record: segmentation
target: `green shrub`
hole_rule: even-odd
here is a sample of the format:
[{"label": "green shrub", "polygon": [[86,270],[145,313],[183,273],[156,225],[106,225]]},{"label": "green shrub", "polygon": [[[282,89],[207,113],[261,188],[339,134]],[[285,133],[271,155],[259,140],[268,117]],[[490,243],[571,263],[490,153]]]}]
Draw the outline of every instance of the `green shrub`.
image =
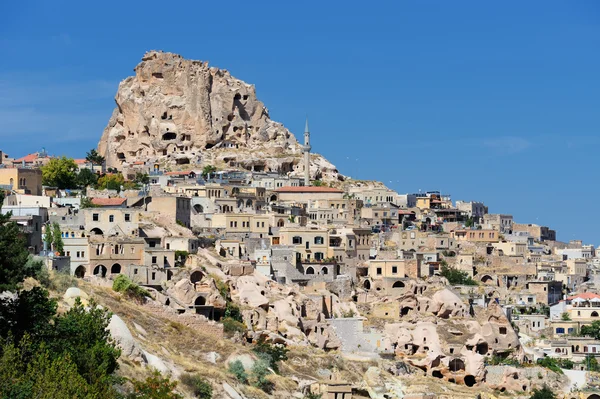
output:
[{"label": "green shrub", "polygon": [[559,361],[557,359],[549,357],[545,357],[537,360],[538,365],[539,365],[546,368],[559,374],[563,374],[563,372],[560,367]]},{"label": "green shrub", "polygon": [[212,386],[205,379],[198,375],[188,374],[183,374],[180,379],[181,383],[191,390],[196,398],[201,399],[212,399]]},{"label": "green shrub", "polygon": [[262,358],[267,360],[269,364],[267,365],[271,368],[277,373],[279,372],[278,362],[287,360],[287,354],[289,350],[283,345],[279,344],[273,344],[268,342],[261,338],[257,343],[254,348],[254,352]]},{"label": "green shrub", "polygon": [[318,394],[310,392],[308,394],[304,396],[304,399],[322,399],[322,395],[320,394]]},{"label": "green shrub", "polygon": [[246,330],[246,325],[234,319],[229,317],[226,317],[222,319],[222,323],[224,328],[224,332],[232,335],[236,332],[244,333]]},{"label": "green shrub", "polygon": [[226,305],[226,309],[223,317],[230,318],[241,323],[243,323],[243,319],[240,308],[232,302],[228,301]]},{"label": "green shrub", "polygon": [[244,384],[248,382],[248,376],[241,361],[237,360],[232,362],[229,365],[229,372],[234,375],[236,379]]},{"label": "green shrub", "polygon": [[530,397],[530,399],[556,399],[556,396],[551,389],[544,385],[542,389],[538,390],[534,388],[533,393]]},{"label": "green shrub", "polygon": [[[181,266],[185,265],[187,258],[189,255],[188,251],[176,250],[175,253],[175,261],[177,266]],[[181,262],[180,260],[181,258]]]},{"label": "green shrub", "polygon": [[255,363],[252,370],[253,385],[267,393],[271,393],[275,385],[270,381],[267,378],[269,371],[270,362],[267,355],[259,358]]},{"label": "green shrub", "polygon": [[478,283],[470,277],[467,272],[461,271],[457,269],[447,266],[443,260],[442,265],[440,273],[441,276],[447,278],[449,284],[454,285],[478,285]]},{"label": "green shrub", "polygon": [[139,302],[143,302],[146,298],[151,296],[148,291],[130,280],[127,276],[123,275],[119,275],[113,282],[113,290],[121,293],[127,297],[131,299],[135,300]]}]

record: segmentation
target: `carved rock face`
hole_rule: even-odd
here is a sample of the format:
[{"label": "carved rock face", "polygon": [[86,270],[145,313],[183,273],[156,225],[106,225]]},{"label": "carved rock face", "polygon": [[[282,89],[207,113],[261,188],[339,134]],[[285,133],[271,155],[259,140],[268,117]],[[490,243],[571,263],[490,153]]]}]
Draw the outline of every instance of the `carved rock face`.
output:
[{"label": "carved rock face", "polygon": [[[179,165],[201,166],[209,164],[257,171],[292,172],[299,174],[303,171],[302,148],[294,137],[282,124],[272,121],[264,104],[257,99],[254,86],[232,77],[228,71],[208,66],[207,62],[187,60],[176,54],[152,51],[145,54],[141,63],[136,66],[135,75],[122,81],[115,98],[117,105],[98,145],[99,152],[106,157],[107,166],[119,169],[137,162],[158,163],[171,167]],[[335,167],[319,155],[311,157],[311,175],[337,178]]]}]

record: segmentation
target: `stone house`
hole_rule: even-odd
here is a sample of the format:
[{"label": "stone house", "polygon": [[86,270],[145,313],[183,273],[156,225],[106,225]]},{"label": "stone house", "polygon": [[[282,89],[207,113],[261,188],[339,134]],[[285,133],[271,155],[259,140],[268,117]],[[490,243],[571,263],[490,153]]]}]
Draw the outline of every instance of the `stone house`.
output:
[{"label": "stone house", "polygon": [[7,168],[0,168],[0,188],[3,188],[7,190],[11,190],[19,194],[25,194],[38,196],[42,195],[42,174],[40,169],[36,169],[19,167],[11,167]]},{"label": "stone house", "polygon": [[152,197],[148,197],[147,204],[147,211],[160,213],[161,216],[165,216],[173,223],[179,223],[188,228],[191,227],[191,199],[186,197],[166,196],[154,196]]},{"label": "stone house", "polygon": [[[293,246],[295,247],[297,262],[304,262],[314,260],[319,261],[324,260],[328,253],[329,241],[329,232],[327,229],[315,226],[286,226],[279,230],[278,244],[282,245]],[[274,242],[276,237],[273,237]]]}]

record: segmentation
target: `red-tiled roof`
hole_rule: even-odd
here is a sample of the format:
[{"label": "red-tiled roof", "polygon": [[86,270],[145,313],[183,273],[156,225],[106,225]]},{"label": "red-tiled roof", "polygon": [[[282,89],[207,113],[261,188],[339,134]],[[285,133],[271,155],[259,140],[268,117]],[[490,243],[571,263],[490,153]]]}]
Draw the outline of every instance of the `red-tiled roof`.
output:
[{"label": "red-tiled roof", "polygon": [[24,161],[27,163],[32,163],[38,158],[38,154],[36,153],[32,153],[18,159],[13,160],[13,163],[21,163]]},{"label": "red-tiled roof", "polygon": [[118,206],[123,204],[126,200],[126,198],[92,198],[91,200],[92,204],[96,205],[97,206]]},{"label": "red-tiled roof", "polygon": [[572,300],[576,298],[580,298],[585,300],[589,300],[595,298],[596,298],[600,299],[600,295],[594,293],[588,292],[584,292],[586,293],[583,293],[569,297],[567,297],[568,300]]},{"label": "red-tiled roof", "polygon": [[402,210],[398,210],[398,214],[401,215],[412,215],[416,213],[414,211]]},{"label": "red-tiled roof", "polygon": [[74,159],[74,162],[79,165],[82,165],[87,163],[89,162],[85,159]]},{"label": "red-tiled roof", "polygon": [[329,187],[311,186],[290,186],[286,187],[282,187],[275,190],[276,192],[285,193],[343,193],[343,191],[338,189]]}]

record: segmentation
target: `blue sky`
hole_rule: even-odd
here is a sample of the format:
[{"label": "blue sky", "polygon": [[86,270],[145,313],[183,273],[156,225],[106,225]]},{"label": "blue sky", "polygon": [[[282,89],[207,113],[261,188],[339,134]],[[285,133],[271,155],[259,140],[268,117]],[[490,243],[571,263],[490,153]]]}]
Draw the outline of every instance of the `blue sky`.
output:
[{"label": "blue sky", "polygon": [[600,190],[597,162],[600,133],[600,1],[490,1],[346,2],[231,1],[225,2],[85,2],[47,1],[7,2],[0,10],[0,148],[15,157],[46,147],[51,153],[78,157],[95,146],[111,114],[118,82],[130,75],[146,50],[157,49],[179,53],[188,58],[206,60],[212,65],[230,70],[234,76],[256,85],[258,96],[270,110],[271,117],[301,136],[306,113],[310,118],[313,148],[335,163],[342,172],[357,178],[381,180],[398,191],[441,190],[456,199],[485,201],[491,212],[512,213],[517,221],[544,224],[557,229],[560,241],[580,238],[597,245],[600,214],[595,211]]}]

